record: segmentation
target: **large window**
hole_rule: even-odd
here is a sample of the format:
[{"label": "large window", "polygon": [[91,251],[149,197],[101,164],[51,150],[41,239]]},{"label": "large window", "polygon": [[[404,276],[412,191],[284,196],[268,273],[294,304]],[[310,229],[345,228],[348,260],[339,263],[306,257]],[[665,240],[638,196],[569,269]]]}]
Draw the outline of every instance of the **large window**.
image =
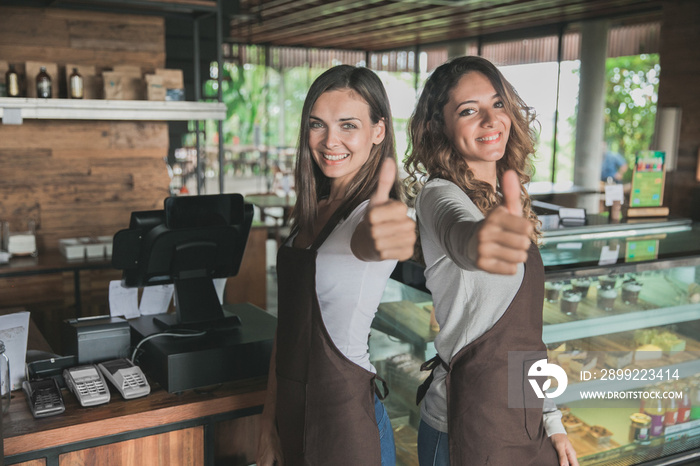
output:
[{"label": "large window", "polygon": [[[392,105],[398,159],[403,161],[408,146],[407,124],[423,85],[430,72],[447,60],[447,46],[371,54],[359,51],[317,50],[234,45],[226,45],[222,92],[228,110],[223,129],[225,174],[240,177],[261,177],[265,180],[256,189],[269,189],[273,172],[292,169],[303,102],[311,82],[328,67],[342,63],[368,67],[376,71],[386,88]],[[535,109],[540,127],[535,157],[533,182],[550,182],[565,188],[573,183],[580,62],[578,58],[581,37],[573,31],[567,34],[502,42],[471,43],[465,50],[483,56],[496,63],[527,104]],[[604,134],[610,148],[625,155],[630,163],[639,150],[648,148],[653,134],[659,73],[659,56],[652,53],[632,54],[641,49],[655,51],[658,46],[658,23],[611,30],[609,36]],[[207,121],[199,142],[208,148],[203,161],[207,166],[203,171],[208,178],[216,179],[218,174],[217,124]],[[217,66],[213,63],[210,81],[205,84],[204,96],[215,97]],[[183,140],[183,146],[192,146],[194,138],[192,133]]]}]

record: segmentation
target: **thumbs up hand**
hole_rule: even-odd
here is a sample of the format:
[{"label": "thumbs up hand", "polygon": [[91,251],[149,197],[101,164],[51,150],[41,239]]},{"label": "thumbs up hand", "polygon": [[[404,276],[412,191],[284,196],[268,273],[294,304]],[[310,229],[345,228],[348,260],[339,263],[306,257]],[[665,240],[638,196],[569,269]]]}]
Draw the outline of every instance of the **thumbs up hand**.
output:
[{"label": "thumbs up hand", "polygon": [[370,197],[369,209],[381,205],[388,203],[390,200],[389,196],[395,180],[396,178],[396,162],[392,159],[385,159],[380,169],[379,178],[377,188],[371,198]]},{"label": "thumbs up hand", "polygon": [[416,240],[415,223],[407,214],[408,209],[405,204],[397,200],[390,199],[389,195],[396,178],[396,162],[392,159],[386,159],[381,168],[377,189],[370,199],[368,207],[363,220],[356,228],[351,241],[351,248],[357,258],[367,261],[375,261],[391,259],[406,260],[412,257],[414,245]]},{"label": "thumbs up hand", "polygon": [[480,269],[492,273],[511,275],[516,273],[518,263],[524,263],[527,259],[527,254],[531,243],[530,236],[533,230],[533,226],[529,220],[523,217],[523,208],[520,196],[521,186],[517,174],[510,169],[503,174],[501,186],[503,196],[503,205],[496,208],[487,215],[480,228],[475,234],[477,256],[476,264]]}]

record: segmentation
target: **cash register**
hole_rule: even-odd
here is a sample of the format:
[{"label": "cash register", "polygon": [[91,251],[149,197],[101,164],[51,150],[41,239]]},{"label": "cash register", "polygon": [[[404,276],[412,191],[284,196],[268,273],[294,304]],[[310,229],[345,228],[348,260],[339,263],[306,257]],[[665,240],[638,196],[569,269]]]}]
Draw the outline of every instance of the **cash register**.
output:
[{"label": "cash register", "polygon": [[135,349],[134,360],[144,371],[170,393],[208,386],[229,381],[267,375],[276,325],[276,318],[248,303],[221,305],[212,280],[236,275],[239,270],[252,222],[253,208],[240,194],[221,194],[166,198],[163,210],[132,212],[128,228],[114,235],[112,265],[123,271],[122,284],[127,287],[142,287],[172,283],[174,287],[175,312],[130,319],[132,345]]}]

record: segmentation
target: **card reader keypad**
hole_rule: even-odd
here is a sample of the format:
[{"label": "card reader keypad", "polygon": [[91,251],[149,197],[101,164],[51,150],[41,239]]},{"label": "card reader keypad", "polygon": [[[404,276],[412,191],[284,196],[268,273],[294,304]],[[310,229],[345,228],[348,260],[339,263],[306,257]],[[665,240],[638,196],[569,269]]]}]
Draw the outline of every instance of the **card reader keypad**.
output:
[{"label": "card reader keypad", "polygon": [[141,388],[146,386],[145,380],[137,373],[125,373],[124,375],[123,388]]},{"label": "card reader keypad", "polygon": [[63,402],[59,395],[55,393],[43,390],[36,391],[36,405],[42,409],[51,409],[57,406],[62,406]]},{"label": "card reader keypad", "polygon": [[107,390],[104,384],[99,380],[90,380],[88,379],[84,381],[77,380],[76,386],[80,394],[84,396],[89,396],[102,395],[107,393]]}]

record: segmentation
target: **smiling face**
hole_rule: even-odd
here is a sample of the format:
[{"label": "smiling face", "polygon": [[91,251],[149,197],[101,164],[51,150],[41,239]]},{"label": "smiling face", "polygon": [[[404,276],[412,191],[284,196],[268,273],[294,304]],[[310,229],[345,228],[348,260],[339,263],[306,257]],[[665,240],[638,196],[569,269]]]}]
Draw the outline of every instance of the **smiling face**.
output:
[{"label": "smiling face", "polygon": [[382,142],[385,135],[385,125],[382,120],[374,124],[370,117],[370,107],[363,99],[350,89],[326,91],[318,97],[311,110],[309,120],[309,144],[315,161],[325,176],[332,179],[332,190],[331,197],[343,194],[348,184],[369,158],[373,146]]},{"label": "smiling face", "polygon": [[455,148],[466,160],[477,179],[491,182],[495,185],[496,163],[504,155],[511,127],[511,119],[504,107],[502,96],[498,95],[488,78],[480,72],[472,71],[464,75],[450,92],[450,97],[443,109],[445,125],[444,132]]}]

